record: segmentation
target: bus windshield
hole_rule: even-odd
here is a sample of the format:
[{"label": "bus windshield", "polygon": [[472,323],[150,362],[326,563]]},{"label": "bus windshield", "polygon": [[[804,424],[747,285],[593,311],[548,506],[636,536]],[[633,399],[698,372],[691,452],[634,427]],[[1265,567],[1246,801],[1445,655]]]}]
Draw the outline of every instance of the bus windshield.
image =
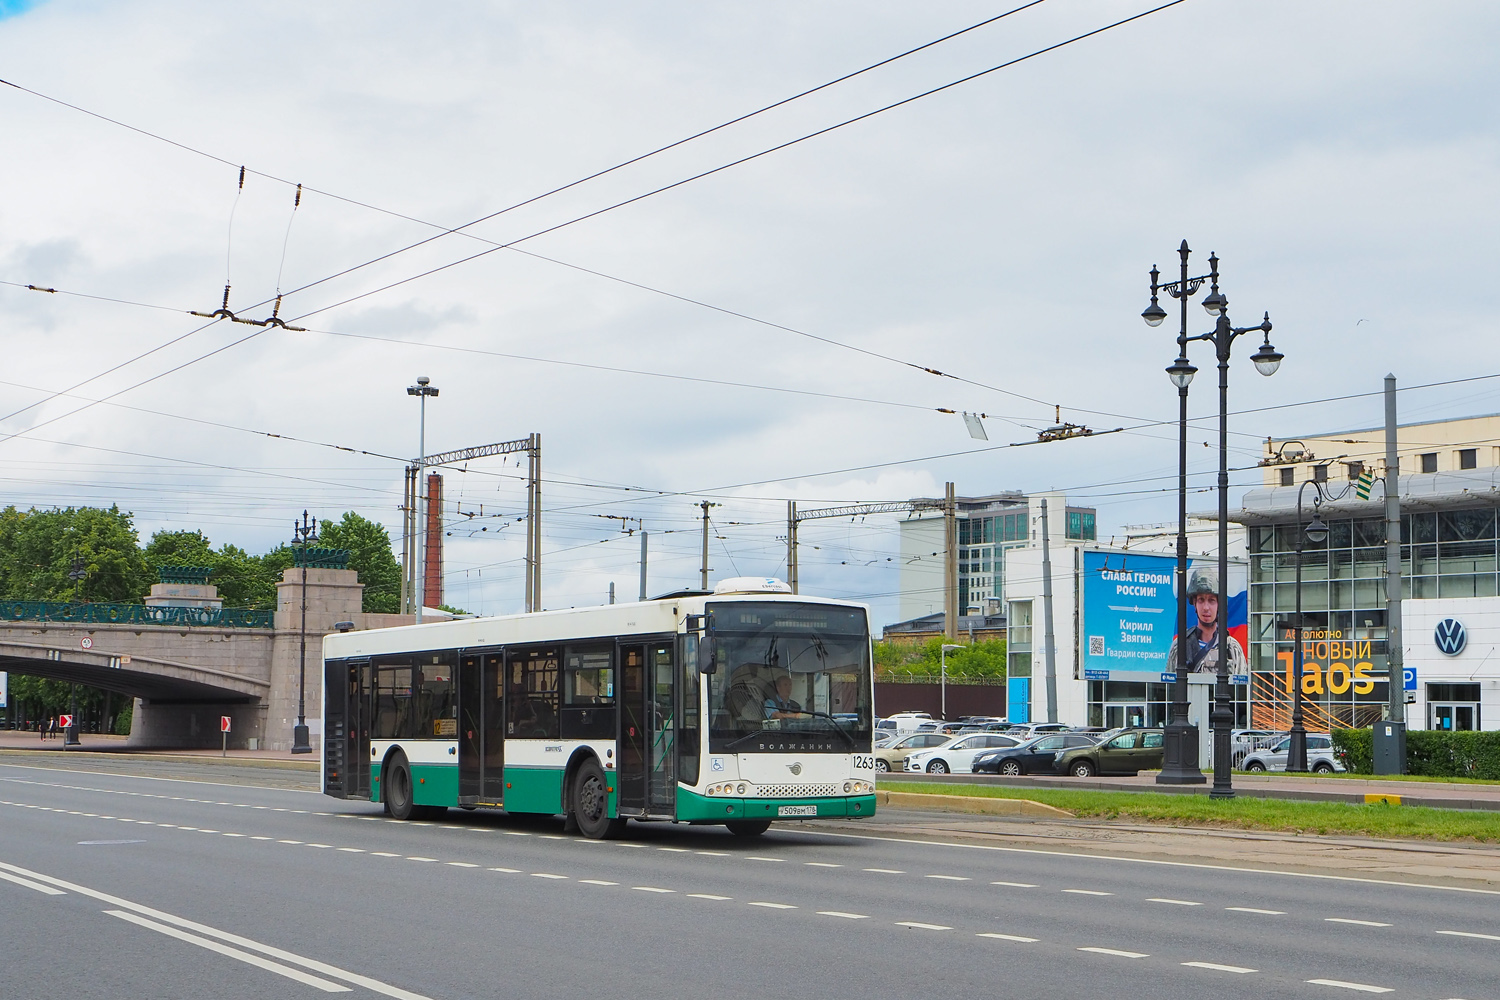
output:
[{"label": "bus windshield", "polygon": [[715,674],[708,676],[711,753],[758,752],[869,752],[872,720],[869,639],[863,610],[810,604],[738,603],[708,605],[713,619]]}]

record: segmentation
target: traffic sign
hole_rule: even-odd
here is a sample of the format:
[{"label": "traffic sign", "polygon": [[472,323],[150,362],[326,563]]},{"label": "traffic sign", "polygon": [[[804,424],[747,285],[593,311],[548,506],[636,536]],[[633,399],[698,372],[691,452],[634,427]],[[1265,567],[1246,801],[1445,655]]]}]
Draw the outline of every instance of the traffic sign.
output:
[{"label": "traffic sign", "polygon": [[221,732],[223,733],[227,733],[231,731],[231,717],[227,716],[221,716],[220,724]]},{"label": "traffic sign", "polygon": [[86,650],[93,648],[93,640],[91,636],[85,636],[80,639],[82,649]]},{"label": "traffic sign", "polygon": [[59,727],[63,729],[71,728],[73,724],[73,716],[69,714],[65,714],[58,717]]},{"label": "traffic sign", "polygon": [[1415,691],[1417,688],[1417,671],[1415,667],[1403,667],[1403,690],[1408,691]]}]

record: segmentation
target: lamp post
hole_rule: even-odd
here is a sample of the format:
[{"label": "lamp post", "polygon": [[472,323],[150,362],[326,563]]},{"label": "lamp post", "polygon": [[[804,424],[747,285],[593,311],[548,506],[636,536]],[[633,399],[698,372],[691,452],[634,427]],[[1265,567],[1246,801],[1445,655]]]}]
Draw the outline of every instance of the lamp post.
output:
[{"label": "lamp post", "polygon": [[[72,723],[66,730],[64,736],[64,746],[82,745],[78,735],[77,698],[76,683],[70,683],[70,707],[69,712]],[[81,585],[87,574],[85,563],[76,549],[68,575],[75,585],[74,602],[79,603],[81,594]]]},{"label": "lamp post", "polygon": [[[1295,589],[1296,595],[1295,619],[1293,625],[1294,638],[1293,673],[1293,707],[1289,735],[1290,739],[1286,768],[1287,772],[1307,772],[1307,748],[1303,701],[1304,650],[1302,636],[1304,625],[1301,588],[1303,554],[1306,540],[1319,545],[1327,539],[1330,530],[1321,519],[1318,511],[1325,498],[1322,487],[1314,480],[1308,480],[1298,488],[1296,503]],[[1315,493],[1313,520],[1304,529],[1302,523],[1302,496],[1307,486],[1313,486]]]},{"label": "lamp post", "polygon": [[309,731],[305,721],[305,688],[308,548],[310,544],[318,541],[315,518],[310,521],[306,509],[300,524],[294,520],[294,545],[300,547],[301,577],[301,618],[300,627],[298,712],[297,723],[294,727],[292,754],[311,753]]},{"label": "lamp post", "polygon": [[[1162,286],[1156,267],[1151,271],[1151,302],[1141,317],[1151,326],[1160,325],[1167,317],[1158,300],[1160,290],[1182,301],[1182,325],[1178,336],[1179,356],[1166,371],[1179,390],[1179,526],[1177,550],[1178,648],[1171,720],[1165,732],[1162,783],[1189,783],[1203,780],[1190,774],[1187,744],[1196,731],[1187,723],[1186,644],[1186,609],[1182,599],[1185,594],[1187,560],[1186,525],[1186,439],[1187,389],[1196,371],[1186,356],[1187,343],[1206,340],[1214,345],[1219,372],[1218,571],[1219,582],[1218,613],[1215,634],[1220,647],[1212,713],[1214,776],[1211,798],[1226,798],[1234,796],[1230,776],[1230,733],[1234,720],[1230,685],[1227,624],[1228,469],[1227,420],[1228,365],[1233,342],[1244,333],[1260,330],[1265,339],[1252,358],[1257,370],[1265,377],[1275,373],[1283,357],[1268,341],[1272,327],[1268,314],[1255,327],[1235,328],[1228,318],[1228,300],[1219,289],[1218,258],[1211,253],[1209,275],[1192,278],[1188,276],[1189,247],[1184,239],[1179,248],[1181,279]],[[1197,292],[1206,280],[1211,287],[1201,304],[1215,320],[1215,329],[1208,334],[1187,335],[1187,299]],[[1169,755],[1176,742],[1175,760]]]},{"label": "lamp post", "polygon": [[965,648],[961,645],[949,644],[942,644],[940,648],[940,714],[946,722],[946,651]]},{"label": "lamp post", "polygon": [[415,569],[413,582],[415,591],[414,599],[415,623],[422,624],[426,590],[427,502],[425,476],[425,405],[427,397],[437,397],[440,389],[430,386],[430,377],[422,376],[416,380],[417,384],[406,389],[408,395],[418,397],[420,402],[419,425],[419,454],[417,458],[418,475],[416,495],[422,499],[415,504],[421,513],[417,520],[417,535],[420,541],[413,539],[413,558]]}]

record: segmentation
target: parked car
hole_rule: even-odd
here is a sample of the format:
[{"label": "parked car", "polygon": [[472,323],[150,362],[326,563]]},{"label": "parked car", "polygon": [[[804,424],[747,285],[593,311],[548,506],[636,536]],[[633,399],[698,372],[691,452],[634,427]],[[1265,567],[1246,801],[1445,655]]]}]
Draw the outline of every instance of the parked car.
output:
[{"label": "parked car", "polygon": [[1078,733],[1057,733],[1044,735],[1010,748],[988,751],[976,756],[971,765],[972,773],[992,773],[1006,775],[1016,775],[1038,773],[1053,773],[1056,755],[1068,749],[1092,746],[1094,741],[1090,735]]},{"label": "parked car", "polygon": [[1284,731],[1257,729],[1236,729],[1231,731],[1232,767],[1243,770],[1244,761],[1250,753],[1260,749],[1267,749],[1279,739],[1287,735]]},{"label": "parked car", "polygon": [[[1309,770],[1318,773],[1344,772],[1346,767],[1335,752],[1329,734],[1310,734],[1306,735],[1307,749],[1307,763]],[[1243,769],[1250,772],[1285,771],[1291,740],[1288,735],[1268,748],[1260,749],[1250,753],[1244,758]]]},{"label": "parked car", "polygon": [[1005,730],[1006,734],[1017,738],[1024,742],[1041,735],[1066,731],[1071,727],[1062,723],[1022,723],[1010,726]]},{"label": "parked car", "polygon": [[1055,768],[1057,772],[1078,777],[1111,774],[1135,774],[1141,770],[1161,768],[1163,759],[1163,729],[1128,729],[1092,746],[1063,751],[1056,755]]},{"label": "parked car", "polygon": [[883,772],[904,770],[906,758],[914,751],[936,748],[950,741],[950,737],[941,733],[917,733],[897,738],[887,745],[875,748],[875,770]]},{"label": "parked car", "polygon": [[1016,745],[1017,741],[1005,735],[986,733],[975,733],[956,737],[933,749],[917,751],[908,755],[904,766],[906,772],[951,773],[967,773],[971,771],[974,756],[984,750]]}]

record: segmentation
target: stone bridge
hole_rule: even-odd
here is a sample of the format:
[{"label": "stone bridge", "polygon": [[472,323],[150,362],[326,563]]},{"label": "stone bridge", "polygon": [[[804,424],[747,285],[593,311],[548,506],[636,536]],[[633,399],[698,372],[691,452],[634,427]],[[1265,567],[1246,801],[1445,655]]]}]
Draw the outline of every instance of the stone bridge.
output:
[{"label": "stone bridge", "polygon": [[[128,745],[139,747],[219,747],[221,715],[232,717],[230,747],[290,750],[297,712],[302,618],[302,568],[290,567],[278,584],[277,608],[270,616],[217,613],[217,591],[209,585],[156,584],[147,600],[147,609],[173,609],[128,615],[132,620],[111,622],[107,613],[88,621],[0,618],[0,670],[83,684],[135,699]],[[307,568],[306,659],[305,708],[314,752],[321,748],[321,639],[340,622],[351,622],[359,629],[412,623],[412,616],[362,613],[362,587],[352,569]],[[153,617],[173,624],[150,623]]]}]

